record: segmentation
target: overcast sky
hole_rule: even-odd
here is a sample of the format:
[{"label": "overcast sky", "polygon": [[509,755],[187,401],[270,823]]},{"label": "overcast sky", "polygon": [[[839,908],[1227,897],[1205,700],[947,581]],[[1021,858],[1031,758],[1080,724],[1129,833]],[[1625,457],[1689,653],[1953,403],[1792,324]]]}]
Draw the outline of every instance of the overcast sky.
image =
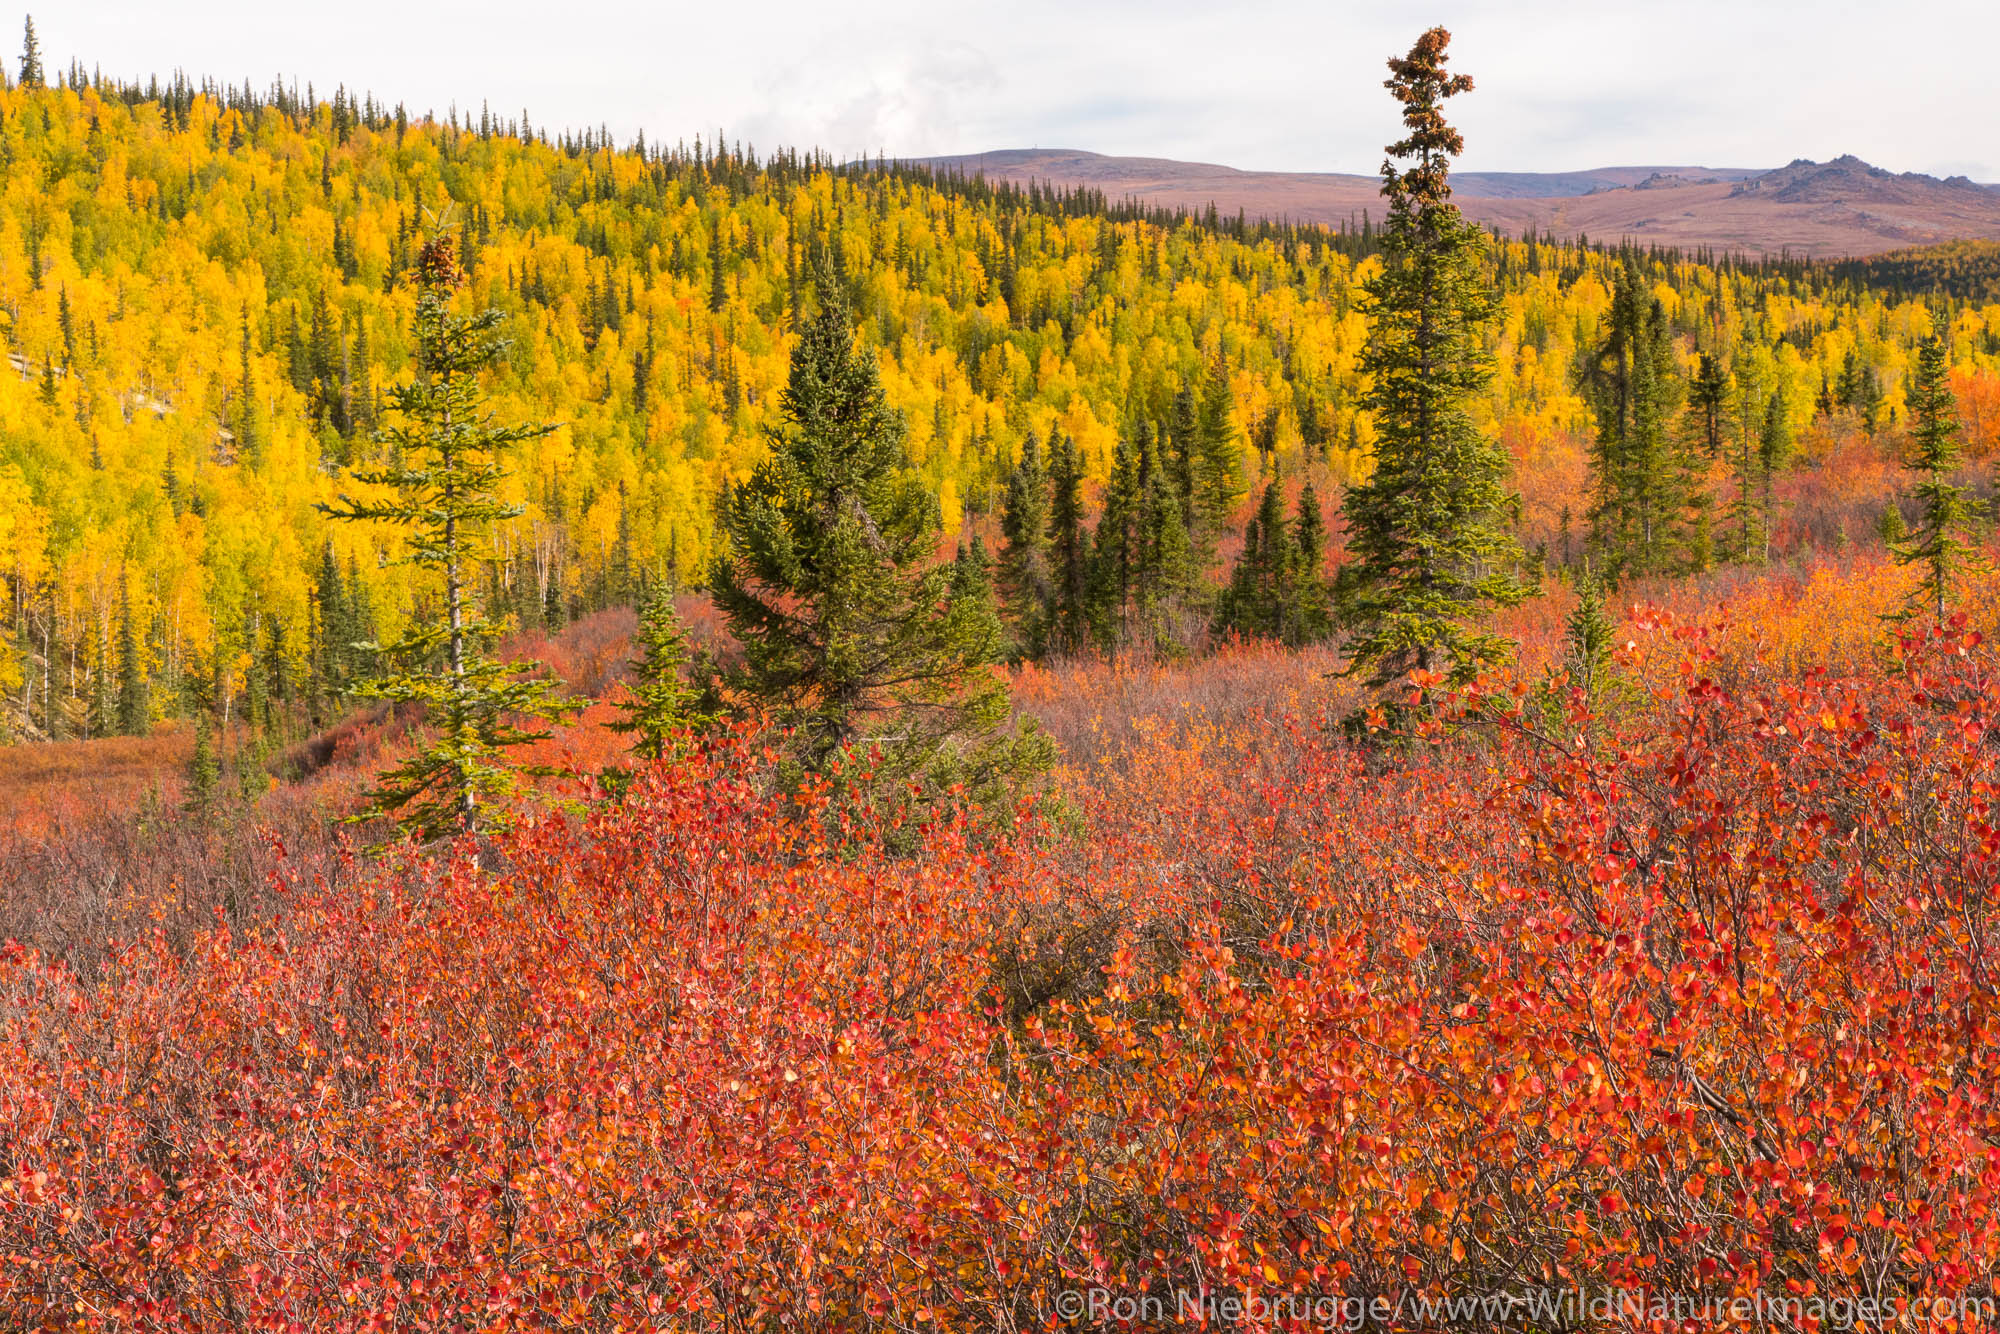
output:
[{"label": "overcast sky", "polygon": [[671,140],[726,129],[731,139],[898,157],[1037,146],[1198,160],[1248,168],[1373,172],[1396,125],[1381,62],[1433,22],[1452,29],[1455,67],[1475,76],[1478,89],[1453,105],[1468,142],[1465,169],[1554,171],[1613,165],[1769,166],[1850,152],[1884,167],[2000,180],[2000,0],[1680,0],[1512,1],[1218,3],[1214,0],[987,0],[959,4],[894,0],[551,4],[506,0],[301,5],[275,0],[65,0],[34,12],[46,61],[66,65],[71,56],[125,77],[182,69],[266,86],[276,73],[313,82],[324,97],[340,82],[419,108],[528,109],[538,126],[608,124],[623,139],[636,129]]}]

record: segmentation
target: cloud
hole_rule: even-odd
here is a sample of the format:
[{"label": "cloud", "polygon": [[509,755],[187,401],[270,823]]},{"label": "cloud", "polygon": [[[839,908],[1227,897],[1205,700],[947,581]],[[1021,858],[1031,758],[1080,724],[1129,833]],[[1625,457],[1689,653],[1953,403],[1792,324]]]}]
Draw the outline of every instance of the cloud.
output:
[{"label": "cloud", "polygon": [[961,119],[968,110],[1001,95],[1004,83],[987,53],[970,43],[938,41],[903,49],[820,52],[760,74],[755,84],[757,101],[742,122],[746,134],[758,142],[806,144],[849,157],[885,152],[906,157],[951,152],[963,138]]},{"label": "cloud", "polygon": [[1398,125],[1382,86],[1384,61],[1433,21],[1453,29],[1455,64],[1478,83],[1452,110],[1468,137],[1467,170],[1556,170],[1635,162],[1749,166],[1852,152],[1895,170],[1959,171],[1992,180],[1995,101],[1985,55],[2000,44],[2000,8],[1986,0],[1900,0],[1893,24],[1852,0],[1683,0],[1668,14],[1653,0],[1597,0],[1587,8],[1541,0],[1428,0],[1422,12],[1354,0],[1162,0],[1140,8],[1122,0],[852,0],[837,9],[804,0],[764,0],[753,8],[575,0],[554,15],[532,0],[443,0],[429,7],[356,0],[331,24],[317,11],[250,0],[194,0],[172,7],[137,0],[69,0],[38,23],[51,64],[77,57],[125,76],[184,69],[262,85],[278,70],[327,90],[341,82],[414,107],[528,108],[539,126],[599,125],[668,142],[721,128],[766,150],[783,145],[910,156],[1038,145],[1219,162],[1245,168],[1372,172]]}]

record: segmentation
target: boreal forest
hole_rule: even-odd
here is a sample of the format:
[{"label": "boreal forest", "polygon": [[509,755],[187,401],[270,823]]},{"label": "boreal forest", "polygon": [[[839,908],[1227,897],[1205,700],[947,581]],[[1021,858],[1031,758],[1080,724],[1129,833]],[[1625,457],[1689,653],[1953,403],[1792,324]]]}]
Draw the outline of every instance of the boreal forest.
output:
[{"label": "boreal forest", "polygon": [[1374,204],[1330,225],[698,134],[669,142],[353,88],[110,76],[45,60],[31,20],[0,105],[0,1329],[194,1330],[1989,1329],[2000,1323],[2000,1009],[1994,1006],[2000,490],[2000,244],[1976,237],[1839,258],[1481,225],[1454,200],[1465,78],[1440,27],[1386,64],[1395,124]]}]

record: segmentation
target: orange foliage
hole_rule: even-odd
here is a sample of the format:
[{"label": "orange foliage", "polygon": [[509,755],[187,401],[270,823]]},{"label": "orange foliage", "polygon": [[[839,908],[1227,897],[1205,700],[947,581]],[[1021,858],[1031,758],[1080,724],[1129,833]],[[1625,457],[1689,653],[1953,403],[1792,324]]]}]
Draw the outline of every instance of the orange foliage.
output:
[{"label": "orange foliage", "polygon": [[1975,458],[1985,459],[2000,455],[2000,376],[1961,365],[1951,371],[1951,384],[1956,397],[1966,450]]},{"label": "orange foliage", "polygon": [[[1576,698],[1552,732],[1504,681],[1420,708],[1418,734],[1390,750],[1357,750],[1322,727],[1325,662],[1242,648],[1193,666],[1078,667],[1016,676],[1027,708],[1094,696],[1104,717],[1052,714],[1055,730],[1110,738],[1069,776],[1070,837],[1026,811],[1005,827],[947,818],[879,851],[887,810],[803,820],[741,739],[642,777],[623,804],[529,816],[482,859],[402,857],[318,879],[294,876],[268,925],[120,945],[90,978],[19,944],[0,957],[0,1326],[180,1329],[1030,1329],[1077,1323],[1077,1292],[1379,1297],[1401,1303],[1573,1287],[1701,1298],[1961,1294],[2000,1266],[1992,887],[2000,684],[1991,648],[1961,626],[1887,650],[1864,632],[1888,582],[1871,559],[1679,590],[1629,620],[1621,665],[1653,689],[1619,716],[1591,719]],[[1119,730],[1123,709],[1164,716]]]}]

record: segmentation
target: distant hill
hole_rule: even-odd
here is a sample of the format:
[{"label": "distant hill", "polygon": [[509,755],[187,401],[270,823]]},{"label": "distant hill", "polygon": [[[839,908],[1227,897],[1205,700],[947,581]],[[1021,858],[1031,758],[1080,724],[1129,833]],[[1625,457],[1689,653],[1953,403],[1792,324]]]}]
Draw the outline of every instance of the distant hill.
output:
[{"label": "distant hill", "polygon": [[[1529,226],[1559,235],[1769,254],[1785,251],[1815,257],[1864,256],[1958,239],[2000,239],[2000,187],[1910,173],[1894,174],[1847,155],[1822,164],[1801,159],[1775,170],[1689,166],[1632,166],[1557,173],[1457,173],[1452,180],[1462,208],[1472,219],[1517,233]],[[1357,174],[1260,172],[1159,158],[1114,157],[1075,150],[1033,149],[922,159],[934,167],[1013,181],[1098,189],[1114,200],[1130,198],[1174,208],[1205,210],[1212,202],[1221,213],[1336,224],[1382,213],[1376,178]]]}]

